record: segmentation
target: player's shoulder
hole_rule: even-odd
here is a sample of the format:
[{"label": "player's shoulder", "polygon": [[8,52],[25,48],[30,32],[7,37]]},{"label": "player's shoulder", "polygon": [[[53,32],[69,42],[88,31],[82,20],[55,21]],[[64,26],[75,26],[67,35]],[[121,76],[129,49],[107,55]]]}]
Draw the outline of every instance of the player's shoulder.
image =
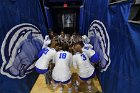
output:
[{"label": "player's shoulder", "polygon": [[49,50],[54,51],[56,50],[53,48],[48,48]]},{"label": "player's shoulder", "polygon": [[88,47],[93,48],[93,45],[91,44],[88,45],[90,46]]},{"label": "player's shoulder", "polygon": [[87,55],[87,52],[83,52],[82,54]]},{"label": "player's shoulder", "polygon": [[71,55],[73,54],[68,51],[64,51],[64,53],[66,53],[68,55],[73,56]]},{"label": "player's shoulder", "polygon": [[48,47],[43,48],[43,50],[49,50],[51,49],[47,46]]},{"label": "player's shoulder", "polygon": [[51,53],[52,52],[56,52],[57,51],[53,48],[50,48]]},{"label": "player's shoulder", "polygon": [[82,54],[78,52],[76,53],[72,56],[76,57]]},{"label": "player's shoulder", "polygon": [[66,53],[71,54],[73,53],[68,52],[70,51],[65,51]]},{"label": "player's shoulder", "polygon": [[56,54],[58,55],[62,53],[64,53],[64,51],[63,50],[59,50],[59,52],[58,50]]},{"label": "player's shoulder", "polygon": [[64,51],[61,50],[57,51],[57,53],[64,53],[62,52]]},{"label": "player's shoulder", "polygon": [[88,43],[84,43],[84,46],[89,47],[93,47],[92,44]]}]

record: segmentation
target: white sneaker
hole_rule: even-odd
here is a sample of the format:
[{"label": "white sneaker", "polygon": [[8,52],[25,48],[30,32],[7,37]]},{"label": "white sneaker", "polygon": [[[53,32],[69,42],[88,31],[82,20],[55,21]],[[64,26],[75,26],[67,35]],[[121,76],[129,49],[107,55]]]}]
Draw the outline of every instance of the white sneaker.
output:
[{"label": "white sneaker", "polygon": [[88,89],[88,92],[91,93],[92,93],[92,89]]},{"label": "white sneaker", "polygon": [[60,88],[60,93],[63,93],[63,89],[65,88],[61,87]]},{"label": "white sneaker", "polygon": [[68,93],[72,93],[72,88],[68,88]]},{"label": "white sneaker", "polygon": [[59,84],[54,84],[52,85],[54,90],[55,90],[58,85]]},{"label": "white sneaker", "polygon": [[78,93],[78,86],[76,84],[74,87],[76,93]]},{"label": "white sneaker", "polygon": [[89,91],[87,92],[92,93],[92,89],[89,85],[88,90]]}]

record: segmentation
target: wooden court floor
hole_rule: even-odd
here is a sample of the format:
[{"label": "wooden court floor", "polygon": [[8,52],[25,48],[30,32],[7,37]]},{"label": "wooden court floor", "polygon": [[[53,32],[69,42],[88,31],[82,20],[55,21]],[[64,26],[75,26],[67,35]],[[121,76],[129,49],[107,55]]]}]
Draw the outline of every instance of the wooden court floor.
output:
[{"label": "wooden court floor", "polygon": [[[51,85],[47,85],[45,82],[45,76],[44,75],[40,75],[37,80],[35,84],[30,93],[59,93],[59,88],[58,88],[55,90],[53,90]],[[92,93],[96,93],[98,89],[100,92],[101,90],[101,88],[97,78],[96,77],[91,81],[93,82],[92,87],[93,90]],[[79,91],[79,93],[88,93],[87,88],[87,87],[86,83],[82,83],[80,86]],[[62,93],[67,93],[67,88],[65,85],[64,90],[64,92]],[[74,86],[73,89],[72,93],[76,93],[74,91]]]}]

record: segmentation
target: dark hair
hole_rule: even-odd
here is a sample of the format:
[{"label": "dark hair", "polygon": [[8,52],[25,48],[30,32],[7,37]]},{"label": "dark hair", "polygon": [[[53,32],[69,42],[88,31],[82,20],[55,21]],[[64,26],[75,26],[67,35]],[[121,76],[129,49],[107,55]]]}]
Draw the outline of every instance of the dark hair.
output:
[{"label": "dark hair", "polygon": [[77,45],[81,45],[83,48],[84,44],[82,41],[80,41],[76,43],[75,42],[74,46]]},{"label": "dark hair", "polygon": [[83,41],[79,41],[81,42],[77,42],[83,47],[84,45]]},{"label": "dark hair", "polygon": [[64,51],[68,51],[69,49],[69,47],[67,43],[63,43],[62,46],[62,50]]},{"label": "dark hair", "polygon": [[56,46],[59,46],[60,44],[58,42],[54,45]]},{"label": "dark hair", "polygon": [[74,54],[74,50],[72,49],[73,45],[70,45],[69,48],[69,52],[73,54]]}]

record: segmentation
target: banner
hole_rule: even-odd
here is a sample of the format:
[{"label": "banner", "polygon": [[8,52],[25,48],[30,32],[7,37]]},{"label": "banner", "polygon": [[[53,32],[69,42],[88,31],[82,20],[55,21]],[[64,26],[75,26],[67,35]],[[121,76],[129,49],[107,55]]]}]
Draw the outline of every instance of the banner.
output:
[{"label": "banner", "polygon": [[99,53],[100,57],[100,70],[97,70],[97,74],[99,78],[102,87],[103,93],[138,93],[140,90],[140,85],[139,87],[140,79],[140,50],[140,42],[139,44],[140,36],[140,24],[132,23],[128,22],[128,19],[132,2],[132,0],[125,1],[108,5],[108,4],[107,0],[85,0],[84,11],[86,13],[84,17],[83,27],[83,29],[85,25],[85,29],[82,31],[87,35],[86,31],[88,30],[88,34],[91,40],[92,45],[94,46],[94,50]]},{"label": "banner", "polygon": [[[88,35],[88,30],[92,21],[94,20],[98,20],[105,21],[103,20],[107,19],[107,13],[108,9],[107,11],[108,5],[108,0],[99,0],[96,2],[101,4],[101,5],[94,3],[97,1],[91,0],[84,0],[84,1],[83,7],[81,7],[80,11],[81,9],[80,13],[84,14],[80,16],[80,21],[82,21],[80,24],[80,28],[83,28],[81,29],[80,30],[80,34],[84,34]],[[104,6],[104,8],[100,8],[103,6]]]},{"label": "banner", "polygon": [[50,10],[49,8],[45,6],[45,10],[47,22],[48,24],[48,28],[51,29],[53,28],[53,22]]},{"label": "banner", "polygon": [[46,32],[46,25],[44,20],[44,16],[42,12],[41,6],[39,0],[2,0],[0,3],[0,33],[1,31],[0,40],[0,67],[0,93],[30,93],[30,91],[34,84],[38,76],[38,75],[34,70],[34,65],[36,58],[37,60],[37,55],[41,48],[43,43],[43,36],[45,36]]}]

